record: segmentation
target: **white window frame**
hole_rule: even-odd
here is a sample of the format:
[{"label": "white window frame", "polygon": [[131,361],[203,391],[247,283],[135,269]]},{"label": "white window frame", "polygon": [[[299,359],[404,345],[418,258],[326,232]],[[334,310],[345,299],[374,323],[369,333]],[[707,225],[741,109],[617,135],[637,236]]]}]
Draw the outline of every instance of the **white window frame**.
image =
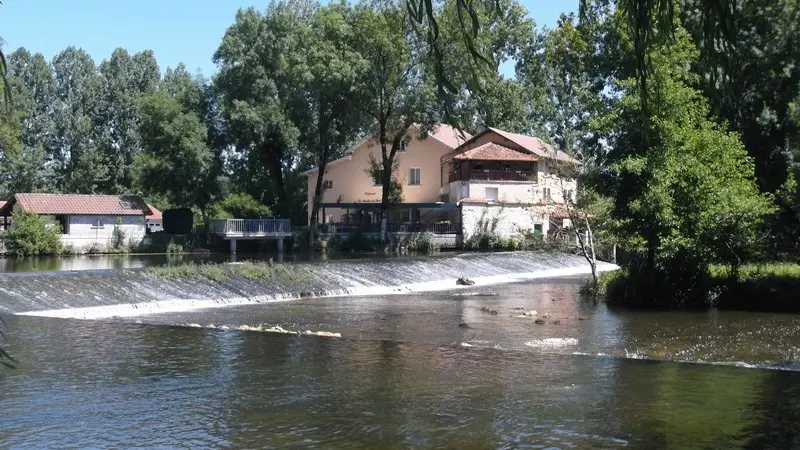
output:
[{"label": "white window frame", "polygon": [[[421,186],[421,168],[417,167],[413,167],[409,168],[409,176],[408,185],[411,186]],[[414,171],[416,171],[418,175],[416,181],[416,183],[412,182],[414,181],[414,177],[412,175]]]}]

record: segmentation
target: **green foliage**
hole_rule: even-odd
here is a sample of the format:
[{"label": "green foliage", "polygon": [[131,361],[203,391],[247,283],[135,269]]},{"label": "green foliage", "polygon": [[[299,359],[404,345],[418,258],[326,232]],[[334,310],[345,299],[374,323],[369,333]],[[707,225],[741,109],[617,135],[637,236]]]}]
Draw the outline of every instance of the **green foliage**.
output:
[{"label": "green foliage", "polygon": [[213,205],[211,209],[211,217],[217,219],[254,219],[271,217],[272,215],[270,208],[262,204],[257,200],[248,194],[231,194]]},{"label": "green foliage", "polygon": [[441,248],[436,241],[436,236],[430,232],[425,232],[423,233],[416,234],[410,238],[406,246],[407,250],[411,252],[424,253],[431,253],[436,252]]},{"label": "green foliage", "polygon": [[126,246],[126,232],[122,229],[120,220],[115,225],[112,231],[112,235],[110,245],[111,249],[122,249],[129,250]]},{"label": "green foliage", "polygon": [[206,127],[194,113],[184,112],[181,103],[164,92],[157,92],[143,97],[139,100],[139,108],[141,115],[141,126],[148,131],[142,134],[143,152],[137,156],[137,184],[147,193],[153,193],[165,196],[172,204],[182,206],[206,206],[208,199],[208,191],[205,185],[205,179],[208,175],[213,155],[206,142],[208,132]]},{"label": "green foliage", "polygon": [[235,277],[239,277],[249,281],[262,281],[292,283],[300,283],[307,282],[309,278],[309,271],[287,264],[274,264],[267,262],[244,262],[233,264],[203,264],[199,265],[193,264],[182,264],[151,267],[144,270],[145,274],[154,278],[167,279],[191,279],[206,278],[218,283],[224,283]]},{"label": "green foliage", "polygon": [[175,208],[163,211],[162,215],[164,232],[168,234],[180,234],[182,235],[191,233],[193,228],[194,219],[192,210],[188,208]]},{"label": "green foliage", "polygon": [[60,224],[56,223],[51,226],[44,217],[34,213],[20,211],[13,214],[13,225],[11,229],[8,233],[8,249],[11,253],[19,256],[40,255],[52,255],[59,254],[62,249],[62,245],[61,236],[62,232]]},{"label": "green foliage", "polygon": [[641,110],[638,87],[633,79],[620,84],[624,94],[615,102],[613,111],[604,119],[613,149],[609,157],[614,163],[613,170],[606,182],[617,201],[611,215],[620,222],[620,236],[625,238],[624,249],[632,255],[627,276],[631,284],[621,298],[608,297],[610,301],[656,306],[692,304],[703,297],[705,273],[710,262],[723,261],[732,266],[737,266],[756,242],[763,219],[774,211],[770,197],[760,194],[753,175],[753,165],[736,134],[728,133],[707,119],[708,108],[704,99],[691,85],[696,77],[685,69],[693,59],[695,51],[684,31],[678,28],[675,42],[654,47],[649,54],[653,66],[647,83],[653,99],[646,116]]},{"label": "green foliage", "polygon": [[349,234],[345,239],[343,239],[340,244],[340,250],[352,252],[371,252],[377,250],[378,246],[377,240],[366,235],[362,231],[358,231]]},{"label": "green foliage", "polygon": [[182,245],[175,242],[171,239],[169,243],[166,248],[166,253],[169,255],[173,255],[180,254],[184,252],[184,249]]}]

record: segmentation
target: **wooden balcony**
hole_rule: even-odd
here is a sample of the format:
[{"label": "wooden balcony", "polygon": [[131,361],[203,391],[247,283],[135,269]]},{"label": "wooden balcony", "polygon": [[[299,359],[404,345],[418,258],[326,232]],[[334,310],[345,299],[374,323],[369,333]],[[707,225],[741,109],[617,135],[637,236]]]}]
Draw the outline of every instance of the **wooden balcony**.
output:
[{"label": "wooden balcony", "polygon": [[532,171],[512,170],[472,170],[465,173],[463,171],[457,172],[450,172],[449,177],[449,182],[460,181],[508,181],[525,182],[523,181],[533,182],[537,181],[537,173]]}]

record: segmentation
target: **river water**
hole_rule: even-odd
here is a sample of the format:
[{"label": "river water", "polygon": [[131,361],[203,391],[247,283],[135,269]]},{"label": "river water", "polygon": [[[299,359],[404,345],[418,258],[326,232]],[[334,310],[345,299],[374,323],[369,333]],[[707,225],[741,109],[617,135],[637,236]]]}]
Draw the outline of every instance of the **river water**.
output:
[{"label": "river water", "polygon": [[[382,448],[800,448],[800,316],[727,312],[651,313],[613,310],[584,301],[577,294],[583,280],[570,277],[423,294],[313,299],[102,320],[81,320],[26,316],[6,317],[9,346],[20,363],[17,370],[0,370],[0,446],[7,448],[73,447]],[[278,325],[290,330],[322,330],[342,333],[341,339],[219,329],[243,325]],[[519,315],[535,310],[544,323]],[[175,325],[196,323],[204,328]]]}]

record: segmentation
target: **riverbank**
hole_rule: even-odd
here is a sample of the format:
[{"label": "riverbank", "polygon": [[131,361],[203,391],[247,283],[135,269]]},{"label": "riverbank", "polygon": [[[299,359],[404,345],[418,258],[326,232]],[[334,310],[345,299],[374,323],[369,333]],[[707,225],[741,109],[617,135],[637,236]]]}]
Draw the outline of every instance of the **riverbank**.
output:
[{"label": "riverbank", "polygon": [[[699,293],[695,302],[683,306],[692,309],[714,307],[726,310],[783,312],[800,313],[800,264],[779,262],[748,264],[741,267],[736,275],[732,275],[728,267],[719,265],[712,265],[704,278],[697,280],[695,288]],[[618,300],[623,297],[627,276],[624,269],[603,273],[600,279],[601,289],[609,303],[625,303]]]}]

